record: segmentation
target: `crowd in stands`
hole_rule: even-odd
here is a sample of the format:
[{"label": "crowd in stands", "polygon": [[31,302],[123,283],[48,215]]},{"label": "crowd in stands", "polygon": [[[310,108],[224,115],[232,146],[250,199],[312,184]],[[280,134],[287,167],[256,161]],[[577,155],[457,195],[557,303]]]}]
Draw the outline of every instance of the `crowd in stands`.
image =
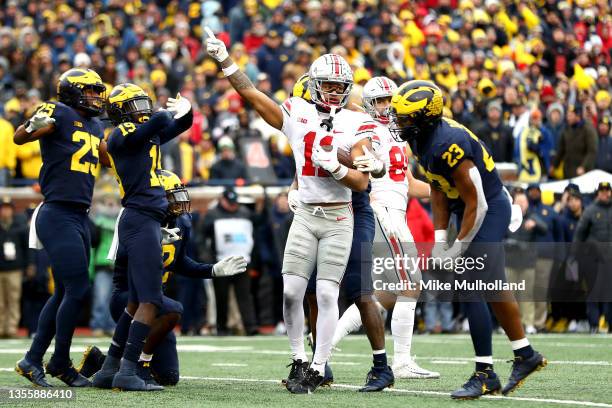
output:
[{"label": "crowd in stands", "polygon": [[[607,0],[427,0],[415,1],[367,0],[345,1],[319,0],[135,1],[103,0],[39,1],[7,0],[0,14],[0,186],[35,185],[41,163],[39,144],[13,145],[13,130],[27,119],[41,102],[54,98],[58,76],[72,66],[96,69],[109,88],[121,82],[133,82],[147,91],[157,107],[164,107],[167,99],[179,92],[194,105],[194,124],[190,130],[163,148],[163,166],[177,173],[189,185],[212,183],[248,184],[250,175],[241,145],[248,139],[262,139],[276,179],[289,181],[295,172],[291,151],[284,135],[266,125],[240,98],[204,49],[206,25],[228,45],[231,55],[256,86],[280,103],[291,94],[292,86],[315,58],[329,51],[343,56],[354,69],[354,102],[360,104],[361,86],[373,76],[384,75],[400,83],[414,78],[434,80],[445,92],[446,114],[469,128],[488,146],[496,162],[516,163],[518,180],[527,184],[579,176],[596,168],[612,173],[611,91],[612,10]],[[530,196],[525,214],[547,213],[543,222],[550,224],[543,240],[561,242],[574,239],[551,232],[574,216],[576,223],[589,202],[583,200],[585,192],[567,191],[554,207],[540,208],[537,200]],[[280,241],[260,253],[264,267],[249,268],[255,305],[270,291],[278,291],[278,262]],[[255,216],[254,234],[276,234],[290,216],[282,195],[251,210]],[[536,330],[546,329],[541,310],[531,323]],[[205,319],[195,316],[185,330],[198,330]],[[48,289],[42,280],[38,289],[29,291],[43,297]],[[560,266],[542,261],[537,267],[551,270]],[[270,323],[278,323],[279,308],[271,311]],[[447,306],[441,324],[449,331]],[[580,195],[580,212],[572,200]],[[203,287],[194,304],[202,303]],[[255,317],[262,324],[259,308]]]}]

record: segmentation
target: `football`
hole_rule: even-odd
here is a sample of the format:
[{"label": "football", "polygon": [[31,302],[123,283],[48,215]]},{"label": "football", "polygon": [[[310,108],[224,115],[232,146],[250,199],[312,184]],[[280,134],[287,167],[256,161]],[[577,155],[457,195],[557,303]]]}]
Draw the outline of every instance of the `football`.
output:
[{"label": "football", "polygon": [[337,157],[339,162],[345,166],[349,168],[355,169],[352,162],[353,162],[350,152],[344,149],[340,148],[337,151]]}]

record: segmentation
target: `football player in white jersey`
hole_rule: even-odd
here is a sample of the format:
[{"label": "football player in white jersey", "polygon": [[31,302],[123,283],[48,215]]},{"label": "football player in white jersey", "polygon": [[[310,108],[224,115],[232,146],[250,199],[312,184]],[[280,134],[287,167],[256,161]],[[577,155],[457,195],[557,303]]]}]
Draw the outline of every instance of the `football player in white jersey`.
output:
[{"label": "football player in white jersey", "polygon": [[[225,75],[241,97],[251,104],[267,123],[285,133],[291,145],[296,163],[299,201],[287,240],[282,267],[284,289],[283,308],[292,355],[291,369],[285,385],[291,393],[310,393],[322,383],[325,364],[329,357],[332,339],[338,320],[338,301],[339,285],[345,270],[353,236],[353,215],[350,207],[351,190],[362,191],[368,187],[369,175],[342,164],[338,161],[338,148],[349,151],[352,161],[363,154],[364,147],[371,147],[371,127],[366,124],[372,120],[365,115],[344,109],[353,83],[352,69],[343,58],[334,54],[326,54],[314,61],[309,70],[311,80],[310,91],[314,105],[296,97],[289,98],[280,106],[256,88],[229,56],[225,45],[207,28],[208,37],[206,44],[209,55],[218,61]],[[304,319],[303,300],[309,278],[316,265],[318,273],[316,293],[319,307],[315,356],[309,367],[304,345]]]},{"label": "football player in white jersey", "polygon": [[[439,373],[420,368],[410,355],[416,305],[419,294],[418,285],[421,277],[419,268],[411,268],[412,263],[405,265],[394,262],[392,268],[383,268],[383,259],[407,258],[417,262],[417,250],[411,233],[406,222],[406,212],[409,195],[420,198],[429,197],[429,185],[414,178],[408,166],[406,155],[407,143],[395,141],[388,129],[389,118],[386,113],[393,93],[398,87],[390,78],[380,76],[370,79],[364,86],[362,97],[363,106],[367,113],[377,122],[376,137],[373,146],[376,154],[385,164],[387,171],[383,177],[371,179],[372,190],[370,194],[371,206],[377,218],[373,250],[373,258],[378,267],[373,268],[372,275],[376,298],[386,310],[393,308],[391,327],[394,343],[394,355],[392,369],[396,378],[439,378]],[[362,324],[360,314],[354,304],[345,311],[340,320],[333,341],[333,348],[348,334],[358,329]],[[402,290],[389,290],[389,284],[402,285]],[[417,285],[417,289],[412,291],[409,287],[410,283]]]}]

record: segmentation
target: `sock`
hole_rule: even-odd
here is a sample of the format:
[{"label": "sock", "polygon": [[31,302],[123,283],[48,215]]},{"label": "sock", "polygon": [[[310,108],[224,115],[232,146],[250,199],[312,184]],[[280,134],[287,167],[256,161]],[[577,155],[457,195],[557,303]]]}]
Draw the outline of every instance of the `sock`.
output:
[{"label": "sock", "polygon": [[143,352],[142,352],[139,358],[139,362],[142,361],[146,362],[150,362],[152,360],[153,354],[147,354]]},{"label": "sock", "polygon": [[359,310],[355,304],[353,303],[343,314],[337,324],[337,327],[332,340],[332,346],[334,347],[345,337],[352,332],[357,330],[362,326],[361,316]]},{"label": "sock", "polygon": [[475,370],[483,372],[487,370],[493,371],[493,360],[492,355],[488,355],[490,356],[476,356],[475,359]]},{"label": "sock", "polygon": [[406,364],[411,360],[411,345],[413,333],[416,307],[416,300],[410,297],[398,296],[393,310],[391,324],[391,330],[394,342],[394,354],[393,363],[398,366]]},{"label": "sock", "polygon": [[125,309],[117,323],[111,342],[108,352],[108,356],[114,357],[118,360],[122,357],[127,340],[131,323],[133,318]]},{"label": "sock", "polygon": [[54,351],[53,360],[67,366],[70,364],[70,349],[79,314],[75,312],[81,309],[84,297],[89,289],[89,284],[87,275],[64,280],[65,292],[62,301],[57,311],[56,322],[55,350]]},{"label": "sock", "polygon": [[144,323],[134,320],[133,320],[129,330],[128,338],[122,360],[122,369],[123,367],[123,360],[127,360],[132,362],[137,363],[140,355],[144,346],[145,341],[150,331],[151,327]]},{"label": "sock", "polygon": [[483,301],[478,302],[465,302],[463,303],[469,323],[471,337],[476,357],[477,356],[492,356],[492,326],[490,313],[486,303]]},{"label": "sock", "polygon": [[56,317],[59,306],[63,297],[63,286],[56,285],[56,293],[48,299],[40,313],[36,332],[29,350],[26,354],[25,358],[32,363],[42,366],[43,357],[51,342],[56,333]]},{"label": "sock", "polygon": [[313,358],[313,364],[312,368],[316,370],[322,375],[324,374],[324,367],[330,356],[332,343],[332,339],[337,327],[339,311],[338,308],[339,284],[329,280],[319,279],[317,282],[316,292],[318,308],[318,313],[316,331],[317,335],[316,342],[316,349]]},{"label": "sock", "polygon": [[373,364],[375,368],[387,368],[388,365],[386,352],[385,349],[381,349],[383,350],[374,350],[373,353]]},{"label": "sock", "polygon": [[283,277],[283,314],[291,349],[292,360],[300,360],[304,362],[308,361],[305,350],[303,334],[304,330],[304,313],[303,302],[308,280],[296,275],[285,274]]},{"label": "sock", "polygon": [[511,343],[514,355],[522,357],[524,359],[530,358],[535,353],[529,342],[527,338],[511,341]]},{"label": "sock", "polygon": [[311,368],[319,373],[319,375],[324,376],[326,362],[318,363],[316,363],[313,359],[313,361],[310,366],[310,368]]}]

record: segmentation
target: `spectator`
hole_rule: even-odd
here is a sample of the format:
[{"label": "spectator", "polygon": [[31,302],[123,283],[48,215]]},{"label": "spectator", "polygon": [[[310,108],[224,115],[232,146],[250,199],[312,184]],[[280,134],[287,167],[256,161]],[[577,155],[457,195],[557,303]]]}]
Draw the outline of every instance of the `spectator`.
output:
[{"label": "spectator", "polygon": [[598,147],[595,168],[603,170],[609,173],[612,173],[612,137],[611,118],[609,115],[605,115],[600,119],[597,130],[598,136]]},{"label": "spectator", "polygon": [[210,170],[210,179],[217,180],[227,180],[246,179],[247,177],[245,166],[236,158],[235,145],[231,138],[224,136],[218,142],[217,147],[220,152],[218,161],[214,164]]},{"label": "spectator", "polygon": [[114,233],[116,219],[119,212],[118,197],[110,193],[104,193],[95,207],[95,215],[92,221],[93,230],[92,237],[97,238],[92,240],[92,251],[90,271],[90,275],[93,274],[93,288],[92,314],[90,321],[90,326],[93,336],[112,335],[115,325],[111,315],[109,307],[112,291],[113,262],[107,259]]},{"label": "spectator", "polygon": [[276,91],[281,88],[282,84],[281,81],[283,69],[286,63],[290,62],[291,56],[291,52],[282,45],[282,39],[279,33],[275,30],[269,30],[267,34],[263,45],[257,50],[256,55],[258,63],[258,69],[269,76],[272,86],[272,91]]},{"label": "spectator", "polygon": [[0,338],[9,338],[16,337],[20,318],[20,306],[23,274],[28,266],[28,230],[25,220],[15,216],[13,203],[9,197],[4,197],[0,205],[0,241],[1,245],[0,252]]},{"label": "spectator", "polygon": [[[549,283],[555,257],[555,242],[559,242],[560,229],[557,216],[552,207],[542,203],[539,184],[534,183],[529,185],[527,192],[529,202],[529,206],[527,214],[527,218],[539,217],[542,222],[537,224],[546,225],[546,228],[540,228],[536,229],[534,240],[536,244],[537,256],[535,267],[534,298],[538,300],[535,305],[534,325],[537,331],[543,331],[546,329],[547,317],[547,304]],[[532,224],[535,229],[535,223],[529,223]]]},{"label": "spectator", "polygon": [[612,298],[610,291],[612,284],[612,274],[610,268],[612,261],[612,251],[610,245],[612,241],[612,188],[609,182],[600,182],[596,191],[596,200],[588,206],[578,224],[574,237],[574,243],[582,245],[589,245],[585,248],[579,248],[576,244],[573,248],[573,254],[580,250],[585,250],[584,260],[591,260],[584,269],[589,292],[586,306],[589,323],[592,333],[598,333],[600,315],[605,315],[609,327],[612,328]]},{"label": "spectator", "polygon": [[546,171],[550,166],[550,152],[552,144],[552,137],[546,128],[542,124],[542,113],[537,109],[531,112],[528,126],[523,129],[517,141],[517,156],[519,159],[519,181],[531,183],[532,182],[537,182],[546,177]]},{"label": "spectator", "polygon": [[550,168],[551,175],[556,167],[563,164],[563,177],[568,178],[579,176],[593,169],[595,165],[595,161],[597,154],[597,133],[589,123],[583,119],[582,109],[582,105],[573,105],[568,109],[567,116],[567,126],[561,134],[558,147],[557,154],[553,162],[553,168]]},{"label": "spectator", "polygon": [[523,221],[518,230],[508,235],[505,245],[507,249],[506,256],[506,263],[509,282],[519,283],[524,282],[526,291],[516,293],[520,309],[522,323],[525,325],[526,334],[533,334],[537,332],[535,325],[535,293],[537,248],[533,244],[536,240],[536,235],[546,233],[549,225],[535,212],[529,212],[529,200],[524,192],[514,193],[514,203],[520,206],[523,216]]},{"label": "spectator", "polygon": [[551,134],[553,140],[551,154],[551,160],[553,160],[557,154],[557,147],[559,144],[560,136],[565,126],[564,115],[564,109],[561,103],[556,102],[549,105],[546,111],[546,121],[545,125]]},{"label": "spectator", "polygon": [[487,118],[485,122],[474,129],[476,134],[485,144],[488,147],[495,162],[512,162],[514,151],[514,141],[511,128],[503,123],[502,118],[502,104],[497,100],[493,100],[487,106]]},{"label": "spectator", "polygon": [[[254,244],[253,237],[253,223],[250,212],[238,203],[238,197],[233,188],[227,187],[219,199],[218,205],[207,213],[203,221],[202,238],[205,242],[206,247],[210,249],[210,253],[216,262],[230,255],[244,256],[250,263]],[[217,335],[229,335],[227,324],[228,320],[229,294],[230,286],[234,289],[244,328],[247,335],[257,334],[258,330],[254,310],[254,304],[251,292],[251,284],[248,272],[230,277],[218,278],[213,279],[215,293],[217,313]]]},{"label": "spectator", "polygon": [[13,142],[14,129],[11,123],[0,116],[0,187],[5,187],[10,184],[12,176],[14,175],[16,166],[16,146]]}]

